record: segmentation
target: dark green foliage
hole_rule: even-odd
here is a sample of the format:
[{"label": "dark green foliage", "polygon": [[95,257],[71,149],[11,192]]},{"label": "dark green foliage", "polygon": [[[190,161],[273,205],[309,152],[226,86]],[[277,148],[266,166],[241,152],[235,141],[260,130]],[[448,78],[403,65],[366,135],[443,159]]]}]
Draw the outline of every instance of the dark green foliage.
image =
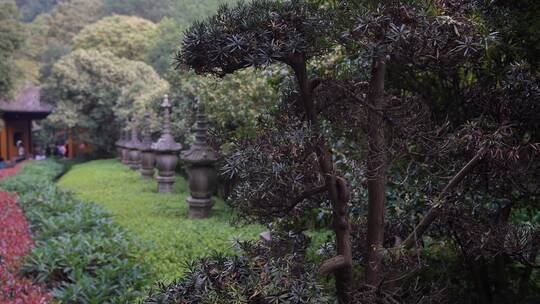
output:
[{"label": "dark green foliage", "polygon": [[2,183],[2,188],[19,193],[19,201],[25,212],[36,242],[35,247],[26,258],[21,269],[21,273],[32,278],[37,282],[47,284],[56,299],[64,303],[131,303],[138,298],[148,279],[146,266],[133,255],[142,249],[126,236],[123,230],[113,223],[110,215],[94,204],[77,201],[71,193],[57,188],[51,181],[62,172],[63,166],[52,161],[27,164],[18,175],[8,179]]},{"label": "dark green foliage", "polygon": [[181,280],[168,286],[160,285],[157,291],[153,291],[145,303],[150,304],[156,303],[169,304],[180,303],[195,304],[239,303],[262,304],[280,303],[301,304],[312,304],[333,303],[330,299],[323,295],[320,287],[316,282],[314,266],[306,261],[305,256],[308,239],[302,235],[298,235],[291,237],[274,237],[273,241],[267,244],[247,242],[237,244],[244,255],[229,257],[216,253],[207,258],[200,259],[187,264],[187,273]]},{"label": "dark green foliage", "polygon": [[516,0],[512,1],[500,0],[483,0],[479,2],[479,10],[483,17],[491,26],[498,29],[499,35],[499,46],[491,53],[493,67],[500,72],[510,63],[525,60],[530,63],[534,70],[540,69],[540,2],[535,0]]},{"label": "dark green foliage", "polygon": [[482,92],[478,94],[477,100],[475,105],[479,107],[485,116],[489,117],[489,123],[494,125],[504,123],[513,125],[515,134],[512,139],[516,142],[529,143],[533,144],[540,142],[540,122],[538,113],[540,112],[540,74],[535,72],[530,65],[525,62],[517,62],[506,67],[504,75],[500,83],[491,85],[491,87],[481,87]]},{"label": "dark green foliage", "polygon": [[39,14],[48,12],[54,8],[60,1],[56,0],[16,0],[16,2],[22,17],[22,20],[26,22],[30,22]]},{"label": "dark green foliage", "polygon": [[102,52],[92,49],[88,50],[78,49],[63,57],[55,63],[47,80],[43,87],[42,99],[55,107],[55,111],[47,117],[49,122],[59,128],[69,128],[74,129],[73,135],[75,139],[93,145],[97,156],[110,155],[114,147],[114,143],[120,124],[129,117],[139,121],[145,112],[156,114],[148,109],[155,108],[168,86],[151,67],[142,62],[117,57],[109,52]]},{"label": "dark green foliage", "polygon": [[174,54],[177,48],[178,38],[182,32],[182,25],[177,21],[171,18],[163,18],[158,25],[158,34],[154,37],[146,56],[145,61],[149,63],[158,73],[163,76],[168,74],[172,69],[174,61]]},{"label": "dark green foliage", "polygon": [[0,97],[4,97],[9,94],[13,88],[15,80],[14,78],[17,73],[14,63],[13,58],[17,51],[22,47],[24,40],[24,30],[19,20],[19,14],[16,5],[12,0],[0,2]]},{"label": "dark green foliage", "polygon": [[168,14],[174,1],[174,0],[147,1],[143,0],[104,0],[105,9],[109,12],[114,14],[127,15],[136,15],[156,22]]},{"label": "dark green foliage", "polygon": [[47,48],[41,56],[41,61],[42,65],[40,69],[40,78],[44,83],[51,75],[53,66],[55,62],[65,55],[67,55],[71,50],[70,46],[57,42],[52,42],[47,45]]},{"label": "dark green foliage", "polygon": [[312,131],[306,126],[299,122],[294,122],[294,118],[281,114],[271,120],[261,119],[257,131],[257,138],[244,138],[233,143],[231,151],[227,158],[221,172],[225,177],[238,179],[229,199],[229,204],[233,206],[243,217],[256,219],[263,222],[283,221],[284,225],[288,219],[297,229],[300,223],[306,220],[306,211],[318,207],[325,199],[322,193],[324,189],[323,184],[317,172],[318,165],[311,142],[314,136]]},{"label": "dark green foliage", "polygon": [[55,179],[61,175],[64,171],[63,165],[54,161],[47,160],[45,161],[23,166],[18,174],[6,179],[0,184],[0,188],[6,191],[22,193],[32,192],[40,190],[46,187]]},{"label": "dark green foliage", "polygon": [[221,0],[160,0],[156,1],[140,0],[104,0],[105,9],[110,13],[126,15],[136,15],[153,21],[158,22],[164,17],[169,17],[187,24],[204,17],[215,10],[219,3],[225,2]]},{"label": "dark green foliage", "polygon": [[[532,49],[509,52],[498,44],[500,28],[492,27],[476,1],[412,1],[318,1],[319,7],[300,1],[255,1],[224,8],[203,23],[196,23],[186,33],[177,61],[202,74],[226,75],[249,66],[261,67],[276,62],[286,63],[293,68],[299,87],[292,85],[282,92],[282,106],[277,110],[294,118],[284,122],[288,129],[261,119],[256,139],[237,140],[224,172],[238,179],[232,197],[232,205],[248,216],[274,223],[310,213],[314,208],[302,194],[316,190],[318,185],[309,173],[315,146],[304,126],[291,123],[305,118],[302,108],[311,97],[315,100],[312,112],[323,117],[323,130],[330,139],[327,143],[335,153],[336,167],[342,171],[352,189],[353,247],[354,261],[366,266],[365,253],[370,250],[367,235],[366,187],[371,179],[365,165],[382,154],[386,159],[379,166],[389,173],[385,190],[388,203],[384,207],[384,239],[381,250],[385,258],[379,270],[383,278],[375,296],[358,288],[357,301],[362,303],[407,302],[439,303],[449,298],[458,303],[492,303],[491,299],[500,298],[501,302],[524,301],[527,293],[537,293],[537,288],[530,288],[537,280],[538,225],[512,222],[511,210],[538,209],[539,150],[538,127],[538,73],[534,65],[521,61]],[[329,41],[343,46],[345,62],[358,62],[353,73],[343,73],[340,79],[317,78],[305,68],[307,60],[324,62]],[[418,244],[422,251],[402,252],[401,242],[428,210],[437,210],[441,207],[441,215]],[[366,150],[372,153],[369,118],[381,113],[384,123],[377,131],[385,134],[379,155],[366,158]],[[466,176],[456,184],[444,190],[450,179],[476,155],[482,159],[463,171]],[[382,88],[379,93],[383,102],[375,108],[370,103],[375,87]],[[387,70],[386,79],[376,77],[381,65]],[[319,209],[323,218],[329,212],[324,200]],[[535,19],[516,23],[530,23],[530,28],[535,28]],[[503,57],[497,71],[491,66]],[[533,39],[516,43],[522,46],[530,44]],[[304,227],[305,221],[294,222],[296,227]],[[505,61],[511,53],[515,60]]]},{"label": "dark green foliage", "polygon": [[185,33],[182,50],[177,57],[179,64],[183,64],[193,69],[198,73],[210,73],[218,75],[224,75],[249,66],[264,66],[277,61],[291,64],[301,62],[323,53],[328,45],[328,33],[332,26],[322,15],[323,11],[319,10],[317,6],[304,1],[280,1],[256,0],[248,4],[241,2],[233,7],[222,5],[216,14],[203,22],[196,22]]},{"label": "dark green foliage", "polygon": [[[31,224],[31,228],[34,232],[34,240],[42,241],[46,241],[56,236],[64,234],[91,233],[100,233],[104,231],[121,233],[113,223],[110,215],[93,204],[79,203],[74,204],[72,195],[68,192],[63,192],[54,187],[41,189],[41,193],[31,192],[20,196],[22,202],[24,202],[28,205],[35,205],[35,207],[27,209],[26,216]],[[55,200],[43,200],[44,197],[53,197]],[[42,200],[39,204],[35,202]],[[106,234],[114,235],[111,232]]]},{"label": "dark green foliage", "polygon": [[125,303],[135,300],[146,283],[146,272],[131,256],[131,252],[135,249],[118,228],[109,229],[108,225],[98,223],[95,231],[89,233],[79,232],[74,233],[64,232],[55,237],[49,238],[45,241],[38,241],[36,247],[26,259],[21,271],[23,274],[31,276],[35,281],[46,284],[52,288],[55,298],[63,302],[72,303]]}]

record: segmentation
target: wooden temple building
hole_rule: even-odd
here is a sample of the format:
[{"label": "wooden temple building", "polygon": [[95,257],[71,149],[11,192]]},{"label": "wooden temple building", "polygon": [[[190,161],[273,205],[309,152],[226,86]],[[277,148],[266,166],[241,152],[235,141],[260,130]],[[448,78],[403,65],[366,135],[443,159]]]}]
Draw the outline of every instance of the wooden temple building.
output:
[{"label": "wooden temple building", "polygon": [[46,118],[53,110],[52,106],[41,102],[40,97],[40,88],[34,86],[24,89],[22,92],[15,100],[10,101],[0,98],[0,126],[1,130],[0,137],[0,154],[4,160],[11,161],[18,157],[17,141],[21,141],[25,149],[27,155],[34,155],[34,148],[32,138],[32,132],[36,121]]}]

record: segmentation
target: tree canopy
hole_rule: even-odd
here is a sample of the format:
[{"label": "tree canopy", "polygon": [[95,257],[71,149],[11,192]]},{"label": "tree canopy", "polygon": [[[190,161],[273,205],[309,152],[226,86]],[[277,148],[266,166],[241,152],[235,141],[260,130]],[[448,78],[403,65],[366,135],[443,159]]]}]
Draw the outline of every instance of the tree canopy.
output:
[{"label": "tree canopy", "polygon": [[323,54],[328,46],[328,35],[332,25],[326,22],[317,5],[302,1],[282,1],[257,0],[247,4],[241,2],[235,6],[222,5],[216,14],[204,22],[195,22],[185,34],[182,51],[178,56],[178,61],[199,73],[212,73],[218,75],[224,75],[249,66],[263,66],[278,61],[292,64],[309,59],[317,55]]},{"label": "tree canopy", "polygon": [[144,59],[153,37],[157,34],[157,26],[150,21],[138,17],[114,15],[115,16],[106,17],[94,23],[87,26],[74,38],[73,45],[73,49],[94,49],[115,54],[116,56],[129,59],[142,61]]},{"label": "tree canopy", "polygon": [[14,56],[21,48],[25,40],[25,32],[19,18],[17,7],[13,1],[2,1],[0,4],[0,96],[4,96],[8,95],[14,86],[17,71],[14,66]]},{"label": "tree canopy", "polygon": [[143,18],[158,22],[165,17],[169,17],[182,22],[186,25],[194,21],[204,17],[214,12],[220,3],[225,2],[233,2],[230,0],[226,1],[220,0],[163,0],[157,1],[135,0],[104,0],[104,4],[107,10],[113,14],[130,15],[139,16]]},{"label": "tree canopy", "polygon": [[54,8],[58,4],[59,0],[16,0],[17,5],[19,8],[21,14],[22,20],[26,22],[31,22],[38,14],[46,13]]},{"label": "tree canopy", "polygon": [[74,37],[86,26],[100,19],[105,16],[105,11],[101,0],[75,0],[67,2],[62,2],[55,6],[50,12],[37,16],[33,22],[29,24],[29,28],[30,36],[27,47],[25,50],[29,57],[37,61],[42,61],[41,55],[46,52],[49,47],[53,47],[60,46],[69,47]]},{"label": "tree canopy", "polygon": [[[486,67],[498,35],[480,15],[475,1],[443,1],[432,3],[390,1],[375,5],[371,2],[335,1],[321,5],[315,1],[256,1],[222,6],[215,15],[202,22],[196,22],[187,30],[177,60],[179,66],[186,66],[201,74],[213,74],[221,77],[244,69],[284,63],[290,67],[292,82],[283,83],[277,112],[259,121],[257,137],[236,140],[234,152],[227,158],[224,173],[239,180],[229,202],[240,212],[255,219],[301,229],[311,211],[326,208],[332,217],[335,240],[332,245],[335,251],[320,267],[321,274],[334,273],[339,303],[384,301],[387,296],[397,302],[406,301],[415,302],[425,291],[433,294],[433,302],[444,287],[425,286],[424,290],[413,291],[406,278],[425,266],[408,259],[414,254],[406,250],[421,245],[424,233],[455,246],[463,258],[470,261],[481,254],[484,267],[490,267],[504,251],[506,261],[502,267],[508,270],[513,262],[521,261],[523,267],[536,258],[534,236],[540,233],[538,226],[531,230],[524,224],[508,223],[508,217],[493,224],[492,214],[503,211],[485,206],[492,200],[515,198],[515,194],[536,197],[539,189],[526,181],[535,179],[538,155],[535,125],[520,107],[534,112],[538,103],[535,86],[536,76],[529,65],[516,63],[505,67],[504,80],[494,81]],[[427,183],[412,195],[424,196],[428,203],[416,205],[412,223],[391,212],[388,190],[402,186],[388,181],[395,172],[418,183]],[[309,66],[313,61],[336,50],[343,45],[345,59],[356,72],[342,74],[340,78],[319,74]],[[366,272],[353,293],[352,263],[360,263]],[[519,242],[503,244],[495,240],[523,234]],[[506,288],[504,297],[520,294],[516,288]],[[360,216],[349,211],[351,193],[355,203],[351,209],[360,211]],[[427,229],[435,222],[439,224],[436,233]],[[520,258],[515,253],[517,248],[526,248]],[[478,292],[478,298],[489,297],[489,292]],[[514,200],[514,208],[520,208],[522,200]],[[523,100],[521,93],[530,94],[531,100]],[[483,270],[473,267],[474,276]],[[482,190],[486,187],[492,189],[488,195]],[[503,100],[516,100],[512,106]],[[349,216],[355,225],[349,225]],[[504,162],[514,167],[514,172]]]},{"label": "tree canopy", "polygon": [[[103,152],[112,151],[115,137],[110,135],[112,130],[118,130],[124,127],[128,119],[141,120],[144,113],[158,108],[160,98],[168,88],[168,84],[149,66],[144,63],[117,57],[110,53],[103,53],[96,50],[84,50],[80,49],[65,56],[54,65],[50,76],[45,84],[45,99],[56,106],[56,110],[48,119],[58,125],[81,131],[79,135],[82,140],[95,145]],[[156,112],[154,119],[158,116]]]}]

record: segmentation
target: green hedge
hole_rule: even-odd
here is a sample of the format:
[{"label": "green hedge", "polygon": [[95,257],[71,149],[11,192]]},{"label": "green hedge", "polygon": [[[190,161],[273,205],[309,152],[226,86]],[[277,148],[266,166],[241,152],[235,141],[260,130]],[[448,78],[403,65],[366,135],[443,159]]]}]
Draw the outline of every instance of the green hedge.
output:
[{"label": "green hedge", "polygon": [[23,166],[17,175],[8,178],[1,182],[1,187],[4,191],[23,193],[30,191],[40,190],[45,186],[51,184],[53,180],[60,176],[65,171],[65,167],[61,164],[52,160],[46,160],[48,161],[32,162]]},{"label": "green hedge", "polygon": [[111,216],[98,206],[90,203],[78,201],[71,193],[55,186],[53,180],[63,173],[63,166],[52,161],[32,162],[23,167],[19,174],[2,182],[1,187],[6,190],[19,192],[19,200],[30,225],[36,245],[32,251],[25,259],[21,270],[23,275],[31,276],[36,282],[43,283],[50,287],[56,300],[65,303],[131,303],[136,301],[149,281],[147,266],[137,258],[141,248],[136,242],[127,237],[123,229],[113,223]]}]

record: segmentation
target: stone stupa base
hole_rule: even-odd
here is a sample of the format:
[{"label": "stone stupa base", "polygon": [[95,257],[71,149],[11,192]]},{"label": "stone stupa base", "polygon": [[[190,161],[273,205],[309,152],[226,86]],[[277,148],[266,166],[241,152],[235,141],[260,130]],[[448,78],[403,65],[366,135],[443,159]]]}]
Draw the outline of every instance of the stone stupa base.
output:
[{"label": "stone stupa base", "polygon": [[148,169],[142,168],[141,171],[141,177],[144,179],[152,179],[154,176],[154,169]]},{"label": "stone stupa base", "polygon": [[158,184],[158,193],[172,193],[174,189],[175,180],[175,176],[159,176],[159,174],[157,178]]},{"label": "stone stupa base", "polygon": [[214,204],[211,198],[195,198],[190,196],[186,199],[189,206],[188,213],[189,218],[199,219],[208,218],[212,215],[212,208]]}]

